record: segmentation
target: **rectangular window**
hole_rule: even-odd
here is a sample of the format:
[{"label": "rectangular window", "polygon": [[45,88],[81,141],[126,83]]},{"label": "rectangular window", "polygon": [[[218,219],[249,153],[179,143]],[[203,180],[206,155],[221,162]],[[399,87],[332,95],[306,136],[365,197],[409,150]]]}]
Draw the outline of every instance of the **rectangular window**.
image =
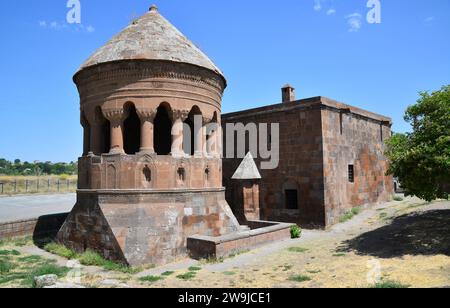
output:
[{"label": "rectangular window", "polygon": [[348,168],[348,178],[350,183],[354,183],[355,178],[354,169],[354,165],[349,165]]},{"label": "rectangular window", "polygon": [[298,205],[298,191],[296,190],[286,190],[285,192],[286,204],[286,208],[288,209],[295,210],[299,208]]}]

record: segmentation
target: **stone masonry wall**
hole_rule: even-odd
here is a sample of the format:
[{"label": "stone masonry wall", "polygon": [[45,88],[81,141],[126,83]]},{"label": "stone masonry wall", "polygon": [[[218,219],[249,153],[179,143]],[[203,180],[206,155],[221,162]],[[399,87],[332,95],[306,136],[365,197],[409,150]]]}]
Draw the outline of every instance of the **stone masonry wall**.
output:
[{"label": "stone masonry wall", "polygon": [[60,242],[80,252],[88,249],[92,249],[100,253],[106,258],[131,265],[153,264],[157,265],[169,263],[187,254],[186,239],[192,235],[218,236],[239,231],[239,225],[231,210],[225,200],[223,190],[212,189],[200,191],[168,191],[164,192],[138,191],[91,191],[79,191],[77,203],[58,236]]},{"label": "stone masonry wall", "polygon": [[[255,159],[262,177],[260,189],[261,219],[275,221],[295,223],[306,226],[325,225],[324,200],[322,148],[321,125],[321,111],[313,100],[300,104],[296,102],[279,105],[272,111],[270,106],[240,113],[223,115],[223,124],[228,123],[280,123],[280,160],[278,168],[273,170],[261,170],[260,165],[261,159]],[[233,190],[236,185],[231,177],[241,162],[241,159],[224,159],[223,166],[224,184],[227,189],[227,200],[233,207]],[[287,209],[284,189],[298,189],[298,209]]]},{"label": "stone masonry wall", "polygon": [[[383,202],[390,201],[393,195],[393,180],[391,176],[386,176],[388,165],[384,152],[384,141],[391,136],[390,123],[368,118],[332,108],[322,110],[322,121],[324,152],[325,197],[326,215],[326,224],[331,225],[337,223],[342,215],[353,207],[362,206]],[[354,183],[349,182],[349,165],[354,165]]]}]

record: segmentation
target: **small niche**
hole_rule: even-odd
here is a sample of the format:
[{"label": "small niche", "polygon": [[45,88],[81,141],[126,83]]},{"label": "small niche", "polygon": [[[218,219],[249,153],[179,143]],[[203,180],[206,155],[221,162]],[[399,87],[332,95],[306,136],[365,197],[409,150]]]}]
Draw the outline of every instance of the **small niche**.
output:
[{"label": "small niche", "polygon": [[151,169],[147,166],[149,165],[146,165],[143,170],[143,174],[146,182],[149,183],[152,181],[152,174]]},{"label": "small niche", "polygon": [[186,173],[184,168],[178,168],[177,173],[178,178],[177,176],[177,178],[179,182],[184,183],[186,180]]}]

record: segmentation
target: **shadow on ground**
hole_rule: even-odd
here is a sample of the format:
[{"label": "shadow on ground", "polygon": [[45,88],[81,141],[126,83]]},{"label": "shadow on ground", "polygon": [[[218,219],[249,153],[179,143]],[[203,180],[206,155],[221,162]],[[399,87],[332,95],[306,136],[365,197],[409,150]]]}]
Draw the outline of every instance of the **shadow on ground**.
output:
[{"label": "shadow on ground", "polygon": [[38,247],[43,248],[46,244],[55,240],[58,233],[68,216],[68,213],[63,213],[59,214],[56,214],[43,216],[39,217],[33,233],[33,240],[34,244]]},{"label": "shadow on ground", "polygon": [[407,255],[437,255],[442,254],[450,257],[450,210],[432,210],[434,211],[418,212],[398,217],[388,225],[370,232],[365,233],[355,238],[345,242],[338,250],[341,252],[348,252],[352,251],[360,255],[368,255],[380,258],[388,258],[401,257]]}]

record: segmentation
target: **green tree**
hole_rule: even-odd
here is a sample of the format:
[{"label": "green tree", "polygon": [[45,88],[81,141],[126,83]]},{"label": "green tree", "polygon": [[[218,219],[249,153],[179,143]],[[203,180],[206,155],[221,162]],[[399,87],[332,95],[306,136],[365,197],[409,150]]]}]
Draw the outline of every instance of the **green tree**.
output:
[{"label": "green tree", "polygon": [[412,125],[413,133],[397,134],[388,140],[386,154],[391,163],[389,173],[398,178],[407,195],[412,195],[430,201],[441,198],[448,199],[450,191],[449,187],[450,181],[450,85],[444,87],[440,90],[432,93],[424,92],[420,93],[420,97],[416,104],[409,107],[406,112],[405,120]]}]

